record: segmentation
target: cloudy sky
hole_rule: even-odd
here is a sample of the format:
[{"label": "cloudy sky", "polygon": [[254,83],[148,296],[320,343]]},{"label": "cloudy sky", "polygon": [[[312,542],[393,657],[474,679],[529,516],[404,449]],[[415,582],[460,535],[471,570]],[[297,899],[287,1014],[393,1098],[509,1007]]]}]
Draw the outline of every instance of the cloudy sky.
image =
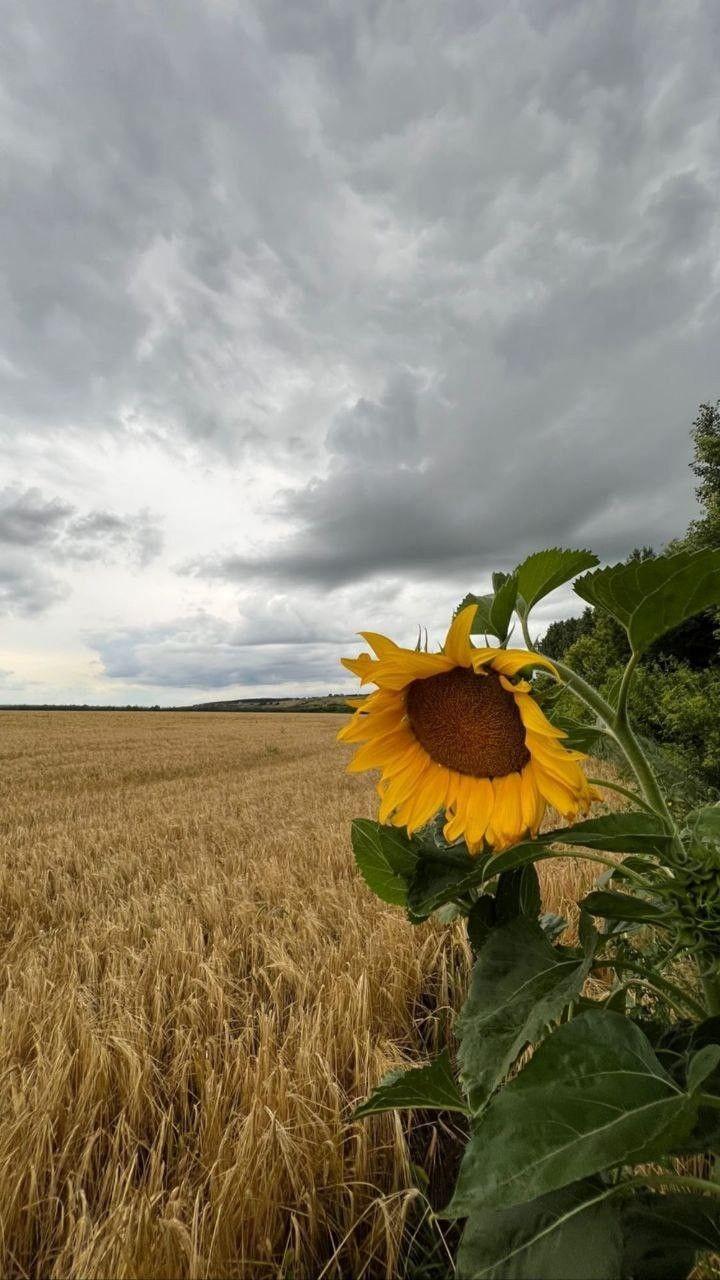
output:
[{"label": "cloudy sky", "polygon": [[[681,532],[695,511],[688,431],[699,402],[720,397],[719,7],[716,0],[422,0],[256,0],[11,0],[5,11],[1,97],[0,304],[0,700],[160,703],[349,687],[336,662],[362,626],[413,644],[420,623],[436,638],[457,598],[542,545],[592,546],[604,560]],[[538,614],[537,626],[577,608],[562,594]]]}]

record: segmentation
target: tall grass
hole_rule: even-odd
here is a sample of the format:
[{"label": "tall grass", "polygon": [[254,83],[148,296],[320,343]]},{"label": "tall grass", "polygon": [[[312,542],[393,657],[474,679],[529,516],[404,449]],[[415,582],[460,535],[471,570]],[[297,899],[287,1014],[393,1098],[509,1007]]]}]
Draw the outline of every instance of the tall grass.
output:
[{"label": "tall grass", "polygon": [[[391,1065],[424,1058],[441,1047],[466,985],[469,959],[461,928],[411,927],[398,909],[383,906],[357,878],[349,846],[349,818],[375,812],[372,783],[343,773],[346,756],[333,742],[340,718],[309,715],[3,713],[0,717],[2,798],[0,827],[0,1274],[9,1277],[331,1277],[396,1275],[423,1212],[407,1150],[436,1177],[439,1129],[416,1131],[410,1149],[396,1117],[348,1125],[351,1107]],[[546,910],[565,911],[594,878],[596,867],[567,861],[545,870]]]}]

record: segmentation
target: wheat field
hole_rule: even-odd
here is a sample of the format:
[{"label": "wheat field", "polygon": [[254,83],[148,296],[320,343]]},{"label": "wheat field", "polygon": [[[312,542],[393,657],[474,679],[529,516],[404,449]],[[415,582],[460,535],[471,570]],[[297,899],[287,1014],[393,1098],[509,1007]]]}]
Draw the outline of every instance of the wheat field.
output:
[{"label": "wheat field", "polygon": [[[3,1277],[141,1278],[390,1277],[401,1275],[415,1237],[441,1255],[447,1244],[429,1217],[425,1195],[441,1198],[454,1136],[442,1123],[408,1129],[408,1116],[350,1123],[351,1108],[391,1065],[422,1061],[446,1043],[451,1010],[462,1001],[470,962],[461,927],[410,926],[399,909],[381,904],[355,872],[349,841],[349,819],[374,813],[373,779],[344,773],[349,753],[334,742],[343,718],[338,715],[4,712],[0,717],[2,791],[0,878],[0,1267]],[[594,877],[593,865],[561,861],[545,872],[545,909],[565,912]]]}]

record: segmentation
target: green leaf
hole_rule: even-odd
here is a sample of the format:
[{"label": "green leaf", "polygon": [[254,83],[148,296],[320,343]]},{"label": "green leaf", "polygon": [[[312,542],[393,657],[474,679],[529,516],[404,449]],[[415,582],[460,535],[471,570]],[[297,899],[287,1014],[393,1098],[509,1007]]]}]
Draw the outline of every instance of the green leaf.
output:
[{"label": "green leaf", "polygon": [[616,1207],[608,1198],[602,1200],[603,1190],[591,1182],[580,1182],[529,1202],[503,1209],[476,1208],[471,1214],[465,1227],[457,1258],[458,1280],[620,1280],[623,1243],[621,1220]]},{"label": "green leaf", "polygon": [[720,603],[720,548],[681,552],[613,566],[583,576],[574,584],[575,590],[588,603],[604,609],[626,628],[634,653],[641,654],[656,640],[689,618],[709,607]]},{"label": "green leaf", "polygon": [[540,1039],[546,1025],[559,1018],[565,1008],[581,991],[592,962],[592,951],[584,955],[551,945],[538,922],[525,917],[519,917],[495,928],[483,946],[473,970],[468,998],[455,1024],[460,1043],[458,1058],[462,1080],[473,1110],[479,1109],[508,1071],[525,1045]]},{"label": "green leaf", "polygon": [[517,593],[517,579],[513,576],[508,576],[496,589],[490,609],[490,619],[493,630],[493,634],[503,641],[507,638],[510,622],[515,608]]},{"label": "green leaf", "polygon": [[[680,1021],[664,1028],[657,1041],[656,1050],[659,1059],[677,1083],[692,1092],[691,1084],[696,1084],[698,1068],[708,1065],[699,1055],[699,1051],[709,1046],[717,1049],[720,1045],[720,1017],[714,1016],[699,1023]],[[720,1112],[716,1107],[703,1105],[701,1101],[697,1122],[687,1142],[683,1143],[683,1152],[695,1152],[720,1151]],[[720,1071],[717,1062],[714,1067],[710,1057],[709,1072],[703,1069],[702,1092],[720,1097]]]},{"label": "green leaf", "polygon": [[[708,1046],[716,1048],[720,1047],[720,1016],[714,1015],[699,1023],[688,1020],[676,1022],[665,1028],[659,1037],[655,1047],[659,1058],[678,1084],[689,1087],[690,1063],[698,1057],[698,1052]],[[706,1076],[703,1082],[707,1091],[720,1095],[720,1072],[716,1072],[713,1067],[710,1079]]]},{"label": "green leaf", "polygon": [[475,602],[477,607],[471,628],[471,635],[493,635],[502,641],[506,640],[510,622],[515,607],[517,592],[517,583],[514,575],[493,575],[494,587],[493,593],[481,596],[471,595],[467,596],[463,604]]},{"label": "green leaf", "polygon": [[535,920],[540,913],[542,904],[540,885],[537,873],[533,864],[506,872],[499,876],[495,896],[497,919],[501,922],[507,922],[519,916],[527,916]]},{"label": "green leaf", "polygon": [[478,596],[471,594],[466,599],[465,603],[475,602],[477,607],[471,628],[471,635],[489,635],[494,633],[491,615],[491,610],[494,599],[494,594],[489,594],[482,596]]},{"label": "green leaf", "polygon": [[690,1093],[696,1093],[700,1088],[716,1070],[720,1061],[720,1044],[707,1044],[693,1055],[689,1062],[687,1076],[687,1088]]},{"label": "green leaf", "polygon": [[692,1272],[699,1253],[720,1251],[720,1199],[713,1196],[704,1196],[682,1193],[654,1194],[645,1192],[622,1206],[621,1217],[625,1239],[622,1274],[637,1280],[679,1280]]},{"label": "green leaf", "polygon": [[653,854],[659,856],[665,855],[672,849],[673,839],[658,817],[651,813],[630,811],[606,814],[565,828],[557,828],[540,836],[545,841],[550,841],[604,851]]},{"label": "green leaf", "polygon": [[351,827],[351,837],[356,863],[366,883],[381,900],[391,904],[405,905],[407,898],[408,881],[414,870],[418,857],[417,852],[412,842],[402,830],[377,823],[367,819],[355,819]]},{"label": "green leaf", "polygon": [[467,929],[468,939],[475,955],[481,950],[496,925],[496,919],[495,898],[490,895],[481,895],[474,903],[467,917]]},{"label": "green leaf", "polygon": [[612,852],[643,853],[663,857],[672,851],[673,840],[658,818],[647,812],[618,812],[609,814],[564,828],[558,828],[542,833],[533,841],[523,842],[484,861],[485,881],[497,874],[553,855],[547,847],[554,843]]},{"label": "green leaf", "polygon": [[584,570],[599,563],[597,556],[586,550],[576,550],[553,548],[531,554],[516,570],[518,596],[522,598],[525,617],[538,601],[560,586],[569,581]]},{"label": "green leaf", "polygon": [[581,908],[595,916],[605,919],[647,923],[657,925],[668,923],[668,909],[639,897],[616,892],[596,891],[586,896],[580,904]]},{"label": "green leaf", "polygon": [[407,893],[407,906],[417,920],[425,919],[445,903],[456,899],[469,889],[479,884],[483,879],[482,861],[459,851],[455,860],[424,856],[417,862]]},{"label": "green leaf", "polygon": [[454,1078],[448,1053],[446,1049],[436,1060],[421,1067],[407,1070],[398,1069],[388,1073],[367,1099],[354,1110],[353,1119],[359,1119],[372,1114],[403,1108],[449,1110],[467,1113],[467,1106]]},{"label": "green leaf", "polygon": [[698,1109],[697,1100],[678,1088],[661,1065],[643,1033],[626,1018],[614,1012],[586,1011],[558,1029],[541,1044],[526,1067],[490,1102],[477,1121],[465,1153],[448,1216],[464,1217],[478,1206],[501,1207],[532,1199],[617,1165],[652,1161],[671,1152],[690,1135]]},{"label": "green leaf", "polygon": [[570,750],[578,750],[589,754],[601,739],[607,736],[603,728],[581,722],[563,715],[549,715],[549,719],[553,725],[564,732],[566,736],[562,740],[561,745]]}]

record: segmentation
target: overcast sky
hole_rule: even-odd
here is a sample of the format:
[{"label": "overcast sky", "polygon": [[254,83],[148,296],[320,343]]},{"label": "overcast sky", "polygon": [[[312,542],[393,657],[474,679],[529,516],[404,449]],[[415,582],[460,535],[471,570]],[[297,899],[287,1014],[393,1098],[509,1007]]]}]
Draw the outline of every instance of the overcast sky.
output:
[{"label": "overcast sky", "polygon": [[[413,645],[419,623],[437,640],[457,599],[542,545],[591,546],[605,561],[680,533],[695,512],[688,431],[699,402],[720,397],[719,5],[716,0],[406,0],[201,0],[9,0],[3,31],[0,353],[0,700],[161,703],[350,687],[337,656],[357,649],[354,632],[369,627]],[[538,614],[537,627],[579,608],[562,593]]]}]

